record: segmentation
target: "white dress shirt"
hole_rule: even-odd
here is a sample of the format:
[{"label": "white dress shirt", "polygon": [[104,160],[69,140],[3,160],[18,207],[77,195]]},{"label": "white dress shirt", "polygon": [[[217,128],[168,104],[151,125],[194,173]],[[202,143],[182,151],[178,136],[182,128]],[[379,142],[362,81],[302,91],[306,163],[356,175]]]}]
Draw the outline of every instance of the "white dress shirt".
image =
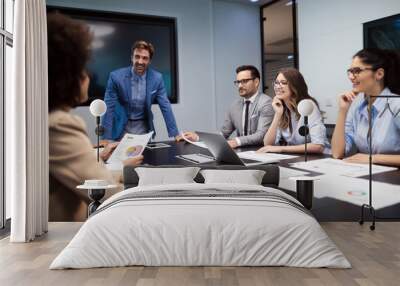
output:
[{"label": "white dress shirt", "polygon": [[[400,154],[400,101],[396,98],[376,98],[371,109],[372,123],[372,154]],[[345,128],[346,156],[356,152],[365,153],[369,153],[369,140],[368,132],[369,128],[368,111],[368,103],[364,94],[360,93],[352,103],[346,117]],[[389,88],[385,88],[380,95],[394,95]]]},{"label": "white dress shirt", "polygon": [[[250,117],[250,112],[252,105],[253,105],[256,98],[258,94],[258,90],[256,93],[249,98],[244,98],[243,101],[242,121],[242,129],[244,130],[245,121],[245,117],[246,101],[250,101],[249,108],[249,112],[248,117]],[[235,139],[239,147],[240,145],[241,147],[241,143],[239,138],[237,136]],[[244,134],[245,133],[241,134],[244,135]],[[248,119],[249,121],[249,118]]]},{"label": "white dress shirt", "polygon": [[[307,143],[311,143],[315,144],[324,145],[325,147],[329,147],[329,143],[326,136],[326,129],[323,123],[321,113],[317,105],[313,102],[314,107],[312,113],[308,117],[309,134],[308,138]],[[300,118],[296,120],[296,113],[291,110],[291,116],[292,132],[290,132],[289,126],[285,129],[278,128],[275,141],[275,145],[279,145],[279,142],[282,137],[286,141],[288,145],[300,145],[305,143],[305,137],[299,134],[299,130],[304,124],[304,116],[300,116]]]}]

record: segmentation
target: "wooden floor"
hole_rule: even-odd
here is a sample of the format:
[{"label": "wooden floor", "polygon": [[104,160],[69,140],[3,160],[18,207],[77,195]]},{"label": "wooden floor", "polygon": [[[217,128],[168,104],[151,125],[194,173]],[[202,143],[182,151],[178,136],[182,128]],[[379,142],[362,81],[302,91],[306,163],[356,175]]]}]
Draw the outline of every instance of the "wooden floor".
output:
[{"label": "wooden floor", "polygon": [[270,285],[380,285],[388,286],[400,284],[400,222],[381,222],[377,224],[377,229],[373,232],[368,229],[369,224],[363,226],[350,222],[333,222],[321,224],[331,238],[343,252],[352,264],[353,268],[348,270],[328,269],[312,269],[281,267],[137,267],[109,268],[82,270],[48,270],[49,264],[68,242],[80,227],[81,223],[51,223],[49,227],[49,233],[43,237],[27,244],[10,244],[8,238],[0,240],[0,286],[33,285],[135,285],[139,286],[156,285],[176,286],[181,285],[249,285],[253,286]]}]

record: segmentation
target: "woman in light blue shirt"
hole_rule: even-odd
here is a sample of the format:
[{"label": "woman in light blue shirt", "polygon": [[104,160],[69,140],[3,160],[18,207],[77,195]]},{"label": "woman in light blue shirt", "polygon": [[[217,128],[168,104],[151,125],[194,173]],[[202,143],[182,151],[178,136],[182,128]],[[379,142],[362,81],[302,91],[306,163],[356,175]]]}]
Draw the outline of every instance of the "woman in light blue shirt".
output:
[{"label": "woman in light blue shirt", "polygon": [[[353,85],[353,89],[339,96],[339,113],[332,139],[332,157],[341,159],[347,156],[346,161],[357,163],[369,163],[368,124],[368,105],[367,96],[382,95],[392,96],[400,93],[400,56],[398,52],[376,49],[364,49],[354,55],[351,66],[347,71],[349,78]],[[372,122],[372,163],[395,166],[400,166],[400,98],[371,98],[372,102]]]},{"label": "woman in light blue shirt", "polygon": [[299,113],[297,109],[298,103],[304,99],[309,99],[313,102],[314,108],[312,114],[308,116],[309,132],[307,150],[310,153],[322,153],[328,144],[326,137],[326,130],[322,120],[321,114],[316,100],[308,94],[308,88],[303,77],[299,71],[292,68],[288,68],[280,71],[274,83],[275,96],[272,103],[275,113],[273,120],[264,138],[264,146],[257,152],[294,153],[303,153],[305,150],[305,137],[300,135],[299,131],[300,127],[304,125],[304,118]]}]

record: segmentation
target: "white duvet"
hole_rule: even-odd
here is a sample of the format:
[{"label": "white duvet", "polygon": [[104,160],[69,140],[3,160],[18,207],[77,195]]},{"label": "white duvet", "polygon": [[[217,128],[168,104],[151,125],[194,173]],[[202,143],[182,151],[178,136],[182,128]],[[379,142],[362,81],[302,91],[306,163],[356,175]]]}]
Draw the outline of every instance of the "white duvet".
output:
[{"label": "white duvet", "polygon": [[121,200],[122,197],[134,196],[141,192],[158,191],[162,192],[173,190],[207,192],[206,188],[221,191],[249,191],[264,191],[272,196],[276,195],[284,197],[290,202],[298,203],[295,199],[276,189],[259,186],[224,184],[182,184],[133,188],[117,194],[110,198],[100,206],[98,213],[89,218],[72,240],[51,264],[50,269],[108,267],[135,265],[157,266],[275,266],[315,267],[350,268],[350,264],[313,217],[300,209],[280,200],[249,197],[193,197],[187,196],[167,198],[144,198],[129,200]]}]

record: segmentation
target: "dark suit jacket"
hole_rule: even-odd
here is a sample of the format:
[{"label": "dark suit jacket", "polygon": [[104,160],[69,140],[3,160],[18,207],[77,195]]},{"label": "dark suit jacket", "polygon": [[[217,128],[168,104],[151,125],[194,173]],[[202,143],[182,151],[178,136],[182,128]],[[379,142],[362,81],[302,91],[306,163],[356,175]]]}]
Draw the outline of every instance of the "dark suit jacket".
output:
[{"label": "dark suit jacket", "polygon": [[[129,107],[133,104],[131,90],[132,66],[128,66],[111,72],[108,81],[104,99],[107,106],[107,111],[103,118],[102,124],[105,128],[104,139],[110,139],[117,140],[121,138],[123,134],[128,117],[130,108]],[[165,88],[162,74],[148,67],[146,77],[146,108],[145,113],[149,128],[150,131],[154,131],[153,116],[151,109],[152,103],[158,103],[164,118],[168,132],[169,137],[174,137],[179,134],[177,126]],[[116,110],[125,113],[118,115],[119,120],[114,123]]]}]

